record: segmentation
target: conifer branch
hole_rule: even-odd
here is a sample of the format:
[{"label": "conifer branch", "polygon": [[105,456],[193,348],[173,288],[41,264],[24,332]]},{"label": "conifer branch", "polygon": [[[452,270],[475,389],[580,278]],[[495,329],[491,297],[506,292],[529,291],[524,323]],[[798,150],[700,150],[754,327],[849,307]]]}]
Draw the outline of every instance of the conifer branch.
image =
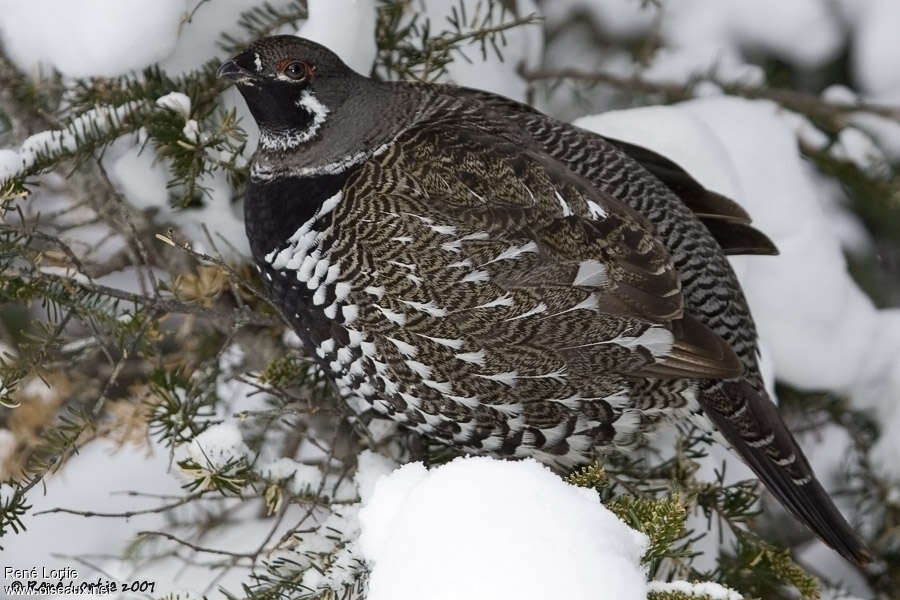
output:
[{"label": "conifer branch", "polygon": [[147,296],[126,291],[95,283],[85,283],[48,273],[36,274],[32,282],[38,286],[45,282],[68,286],[90,294],[94,294],[128,302],[159,314],[179,314],[200,316],[228,327],[236,325],[247,325],[263,327],[278,327],[283,325],[282,321],[265,316],[249,309],[220,310],[199,304],[186,303],[175,298],[158,296]]},{"label": "conifer branch", "polygon": [[[496,0],[482,0],[476,6],[475,14],[467,15],[464,3],[454,6],[446,24],[451,28],[438,34],[432,33],[440,26],[427,20],[420,21],[416,14],[410,19],[407,14],[408,4],[405,0],[387,0],[379,7],[376,28],[376,36],[380,42],[374,70],[375,74],[387,79],[412,79],[422,81],[434,81],[446,73],[448,65],[457,58],[472,62],[463,50],[466,46],[477,45],[483,59],[487,57],[489,49],[502,60],[502,48],[506,43],[504,32],[523,26],[534,26],[541,22],[540,18],[533,14],[507,19],[506,9]],[[500,10],[496,11],[494,6],[500,6]],[[494,13],[499,11],[499,19]]]}]

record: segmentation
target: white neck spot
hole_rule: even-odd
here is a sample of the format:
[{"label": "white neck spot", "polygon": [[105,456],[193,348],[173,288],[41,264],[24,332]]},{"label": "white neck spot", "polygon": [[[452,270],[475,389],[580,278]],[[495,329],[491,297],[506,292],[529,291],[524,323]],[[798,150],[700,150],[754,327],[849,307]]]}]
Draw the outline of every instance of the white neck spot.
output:
[{"label": "white neck spot", "polygon": [[323,104],[308,90],[304,90],[296,103],[297,107],[312,116],[312,120],[306,129],[301,131],[279,132],[264,129],[260,130],[260,145],[267,150],[273,150],[284,151],[292,149],[312,139],[325,121],[330,110]]},{"label": "white neck spot", "polygon": [[314,117],[312,128],[317,129],[324,122],[329,110],[326,106],[319,101],[317,97],[308,90],[304,90],[296,104],[311,113]]}]

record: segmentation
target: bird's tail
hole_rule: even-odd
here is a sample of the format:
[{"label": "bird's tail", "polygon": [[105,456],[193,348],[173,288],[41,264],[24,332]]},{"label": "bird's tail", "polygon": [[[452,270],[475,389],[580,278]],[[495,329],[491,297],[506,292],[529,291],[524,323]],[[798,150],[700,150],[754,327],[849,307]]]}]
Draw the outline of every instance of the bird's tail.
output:
[{"label": "bird's tail", "polygon": [[843,517],[817,479],[802,451],[782,420],[774,404],[745,381],[726,381],[715,383],[701,393],[701,405],[708,417],[773,495],[791,512],[827,544],[847,559],[859,565],[868,563],[871,558],[863,542]]}]

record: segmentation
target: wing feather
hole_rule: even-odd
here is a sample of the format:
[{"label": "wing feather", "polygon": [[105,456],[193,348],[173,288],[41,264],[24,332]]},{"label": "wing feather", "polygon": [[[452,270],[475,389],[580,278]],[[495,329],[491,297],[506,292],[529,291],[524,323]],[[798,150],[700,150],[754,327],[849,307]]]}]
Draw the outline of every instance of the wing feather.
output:
[{"label": "wing feather", "polygon": [[[751,217],[738,203],[723,195],[707,189],[676,163],[664,156],[647,148],[625,141],[601,135],[606,141],[631,158],[663,183],[672,191],[692,210],[709,229],[726,254],[778,255],[778,251],[773,242],[763,233],[751,226]],[[447,92],[476,98],[487,106],[509,114],[537,114],[533,107],[475,89],[448,87]]]},{"label": "wing feather", "polygon": [[[502,136],[477,126],[449,128],[438,122],[418,130],[414,139],[400,139],[392,150],[364,165],[361,177],[380,180],[356,186],[337,210],[335,222],[364,222],[354,209],[380,214],[381,222],[358,227],[345,251],[366,254],[357,261],[376,269],[370,279],[384,281],[391,292],[364,315],[379,322],[370,329],[387,333],[403,315],[404,327],[433,338],[462,339],[464,357],[479,356],[462,369],[471,375],[496,376],[515,372],[518,378],[548,376],[561,369],[595,378],[597,369],[627,377],[718,378],[740,375],[742,367],[728,344],[699,322],[684,316],[680,279],[666,247],[657,239],[653,227],[630,208],[602,193],[547,156],[528,154]],[[382,190],[389,181],[391,194],[360,194],[358,190]],[[445,359],[466,362],[444,347]],[[494,351],[479,354],[488,341]],[[419,241],[414,244],[391,242],[398,239]],[[537,355],[523,349],[534,346],[540,349]],[[428,163],[426,173],[416,167]]]}]

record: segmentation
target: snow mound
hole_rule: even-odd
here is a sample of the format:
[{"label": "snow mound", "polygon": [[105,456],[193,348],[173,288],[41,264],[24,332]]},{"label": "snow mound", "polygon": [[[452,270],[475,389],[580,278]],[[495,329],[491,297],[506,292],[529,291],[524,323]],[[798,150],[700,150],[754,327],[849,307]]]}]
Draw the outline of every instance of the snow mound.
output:
[{"label": "snow mound", "polygon": [[473,600],[565,598],[569,600],[646,600],[647,580],[639,561],[648,544],[645,534],[632,530],[602,505],[595,491],[569,485],[545,467],[532,460],[513,462],[480,457],[461,458],[429,471],[420,463],[408,464],[380,480],[359,514],[361,533],[359,541],[362,554],[372,566],[368,600],[438,600],[463,598]]},{"label": "snow mound", "polygon": [[852,61],[855,77],[861,89],[880,99],[892,102],[900,101],[900,76],[894,60],[900,50],[900,38],[896,34],[896,28],[900,18],[900,4],[893,0],[873,0],[867,3],[855,4],[852,10],[857,19],[856,27],[854,31]]},{"label": "snow mound", "polygon": [[65,75],[76,77],[104,76],[113,77],[144,67],[168,56],[175,48],[182,19],[186,14],[186,0],[156,0],[150,8],[145,0],[82,0],[75,2],[68,0],[0,0],[0,41],[12,60],[27,73],[32,73],[41,63],[51,65]]},{"label": "snow mound", "polygon": [[123,140],[119,146],[129,145],[128,149],[121,154],[116,160],[105,160],[111,181],[125,196],[132,206],[140,210],[168,208],[168,185],[169,172],[165,162],[158,160],[152,148],[144,148],[128,140]]},{"label": "snow mound", "polygon": [[368,502],[373,496],[377,482],[384,476],[389,474],[399,466],[391,459],[382,455],[369,450],[364,450],[357,458],[358,467],[354,477],[354,482],[358,490],[362,502]]},{"label": "snow mound", "polygon": [[[661,9],[653,4],[628,0],[558,0],[547,4],[547,21],[550,30],[580,11],[588,15],[593,24],[613,39],[626,39],[649,34],[659,37],[664,46],[655,55],[644,75],[659,81],[686,81],[695,76],[705,76],[713,72],[720,79],[754,85],[763,83],[763,71],[757,67],[749,64],[745,57],[761,53],[773,55],[800,68],[817,68],[838,56],[844,41],[844,27],[834,10],[820,0],[795,0],[789,3],[778,0],[758,0],[752,3],[741,0],[720,0],[716,2],[701,0],[686,0],[664,3]],[[885,58],[881,64],[893,64]]]},{"label": "snow mound", "polygon": [[802,68],[814,68],[833,58],[840,50],[844,33],[828,5],[818,0],[795,0],[791,2],[776,0],[760,0],[750,3],[740,0],[722,0],[712,3],[701,0],[684,0],[672,5],[672,13],[662,21],[663,35],[671,46],[689,48],[698,53],[707,52],[714,55],[726,49],[754,51],[763,50]]}]

